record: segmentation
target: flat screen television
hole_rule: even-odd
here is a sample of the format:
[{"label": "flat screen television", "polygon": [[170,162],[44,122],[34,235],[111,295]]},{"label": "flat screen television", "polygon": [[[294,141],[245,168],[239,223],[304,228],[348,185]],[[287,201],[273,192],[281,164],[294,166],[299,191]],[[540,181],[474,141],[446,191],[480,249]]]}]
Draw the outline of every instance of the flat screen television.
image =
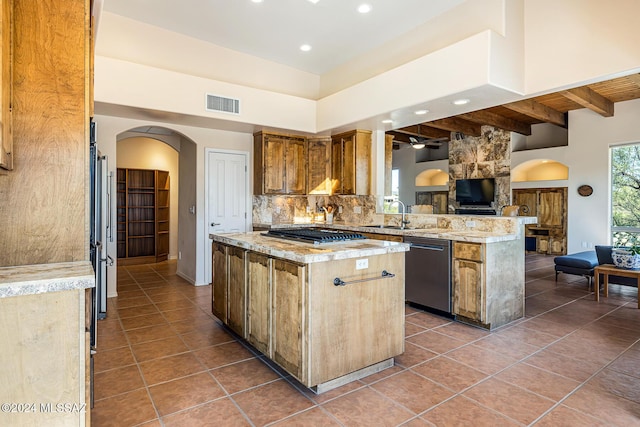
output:
[{"label": "flat screen television", "polygon": [[494,178],[483,178],[481,179],[462,179],[456,180],[456,201],[461,205],[491,205],[495,197],[495,182]]}]

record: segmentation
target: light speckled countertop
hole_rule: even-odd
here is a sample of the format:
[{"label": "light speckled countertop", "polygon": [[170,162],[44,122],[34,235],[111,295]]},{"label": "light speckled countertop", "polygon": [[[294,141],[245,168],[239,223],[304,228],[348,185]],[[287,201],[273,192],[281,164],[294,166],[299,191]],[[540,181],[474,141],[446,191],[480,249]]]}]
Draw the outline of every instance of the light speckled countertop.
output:
[{"label": "light speckled countertop", "polygon": [[95,286],[95,279],[92,264],[88,261],[71,262],[4,267],[0,267],[0,298],[54,292],[67,290],[91,288]]},{"label": "light speckled countertop", "polygon": [[209,235],[214,241],[239,247],[256,252],[305,264],[378,255],[397,252],[405,252],[409,250],[409,244],[403,243],[378,240],[356,240],[341,242],[324,243],[317,245],[310,243],[288,240],[264,236],[259,232],[249,232],[245,233],[213,234]]},{"label": "light speckled countertop", "polygon": [[[380,234],[410,236],[416,236],[428,238],[436,238],[457,241],[481,243],[490,243],[515,240],[522,237],[522,228],[519,233],[505,231],[503,227],[497,227],[492,231],[485,231],[473,229],[453,229],[433,227],[415,227],[410,226],[404,229],[390,228],[380,228],[358,224],[352,224],[341,222],[335,222],[331,224],[318,223],[278,224],[254,224],[254,227],[265,228],[280,228],[303,227],[330,228],[341,230],[345,230]],[[527,224],[532,224],[537,222],[536,217],[514,217],[507,219],[509,217],[494,217],[500,220],[495,223],[515,220],[521,227]],[[467,215],[464,219],[473,220],[473,216]],[[484,217],[481,219],[488,219]]]}]

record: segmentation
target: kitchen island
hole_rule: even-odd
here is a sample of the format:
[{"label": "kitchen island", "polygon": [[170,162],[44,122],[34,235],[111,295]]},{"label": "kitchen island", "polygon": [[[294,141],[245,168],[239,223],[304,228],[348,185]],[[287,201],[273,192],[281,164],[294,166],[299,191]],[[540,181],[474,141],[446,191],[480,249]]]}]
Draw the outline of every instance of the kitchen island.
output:
[{"label": "kitchen island", "polygon": [[[408,237],[419,237],[449,240],[452,246],[451,263],[452,313],[456,320],[487,329],[494,329],[524,317],[524,289],[525,285],[524,248],[524,225],[538,222],[535,217],[495,217],[472,215],[408,215],[409,227],[402,229],[398,226],[398,215],[388,215],[380,216],[378,224],[359,224],[340,222],[329,224],[316,223],[310,226],[361,232],[371,239],[402,241]],[[272,228],[307,227],[310,224],[257,224],[264,229]],[[429,271],[425,270],[423,275],[429,275]]]},{"label": "kitchen island", "polygon": [[316,244],[266,237],[259,232],[211,235],[213,242],[213,313],[232,330],[306,386],[319,393],[393,366],[393,357],[404,353],[404,254],[409,248],[408,244],[368,239]]}]

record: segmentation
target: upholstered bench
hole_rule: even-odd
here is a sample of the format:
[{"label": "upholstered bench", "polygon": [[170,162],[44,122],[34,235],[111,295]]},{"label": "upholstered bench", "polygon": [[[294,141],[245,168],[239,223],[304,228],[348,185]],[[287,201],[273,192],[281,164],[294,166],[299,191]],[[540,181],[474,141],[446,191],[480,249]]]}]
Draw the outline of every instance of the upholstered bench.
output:
[{"label": "upholstered bench", "polygon": [[591,281],[594,274],[594,269],[598,264],[598,258],[595,251],[587,251],[555,257],[554,259],[555,267],[555,277],[557,282],[558,273],[564,273],[584,276],[588,281],[590,287],[591,285]]}]

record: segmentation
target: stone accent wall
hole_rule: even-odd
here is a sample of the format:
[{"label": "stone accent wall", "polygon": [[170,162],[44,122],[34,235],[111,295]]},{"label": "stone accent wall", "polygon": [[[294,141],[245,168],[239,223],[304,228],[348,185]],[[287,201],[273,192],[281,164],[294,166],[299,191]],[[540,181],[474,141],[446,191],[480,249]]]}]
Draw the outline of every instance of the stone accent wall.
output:
[{"label": "stone accent wall", "polygon": [[[480,137],[465,136],[460,140],[452,139],[449,143],[449,198],[450,206],[458,207],[455,198],[456,191],[455,184],[456,179],[485,178],[495,178],[496,188],[496,199],[493,207],[498,211],[503,206],[510,204],[511,197],[510,176],[511,132],[489,126],[482,126]],[[450,208],[448,213],[454,213]]]},{"label": "stone accent wall", "polygon": [[[281,196],[253,195],[252,224],[280,224],[303,223],[322,222],[319,218],[324,211],[320,207],[334,206],[334,221],[365,224],[376,222],[376,196],[319,196],[315,195],[297,196]],[[359,206],[361,213],[355,212]],[[342,207],[342,213],[339,212],[339,207]],[[307,213],[307,206],[311,208]]]}]

